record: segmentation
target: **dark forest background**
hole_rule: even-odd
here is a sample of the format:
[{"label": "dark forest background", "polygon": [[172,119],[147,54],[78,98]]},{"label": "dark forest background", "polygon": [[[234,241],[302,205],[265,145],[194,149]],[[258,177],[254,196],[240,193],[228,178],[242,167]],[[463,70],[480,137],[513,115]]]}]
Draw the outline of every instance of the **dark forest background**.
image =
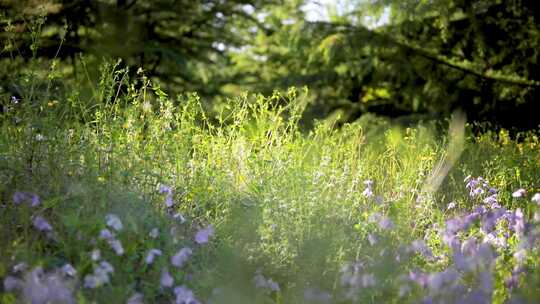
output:
[{"label": "dark forest background", "polygon": [[[520,130],[536,129],[539,125],[540,69],[540,2],[533,0],[484,1],[452,0],[414,1],[391,0],[351,1],[334,6],[300,0],[94,0],[67,1],[53,0],[0,0],[0,99],[3,107],[15,99],[30,103],[44,96],[52,102],[74,98],[72,87],[78,87],[77,93],[95,102],[103,102],[106,95],[92,90],[106,68],[128,71],[123,77],[136,78],[143,74],[172,96],[187,92],[198,92],[209,110],[218,111],[226,99],[247,91],[267,94],[292,87],[309,87],[311,104],[307,112],[312,118],[339,117],[340,123],[353,121],[367,113],[390,117],[405,122],[443,118],[459,108],[466,113],[469,121],[486,122],[492,126]],[[309,9],[318,8],[327,17],[315,19],[309,17]],[[49,73],[36,73],[35,66],[48,66]],[[119,87],[117,94],[128,94],[128,88]],[[103,65],[113,61],[116,65]]]}]

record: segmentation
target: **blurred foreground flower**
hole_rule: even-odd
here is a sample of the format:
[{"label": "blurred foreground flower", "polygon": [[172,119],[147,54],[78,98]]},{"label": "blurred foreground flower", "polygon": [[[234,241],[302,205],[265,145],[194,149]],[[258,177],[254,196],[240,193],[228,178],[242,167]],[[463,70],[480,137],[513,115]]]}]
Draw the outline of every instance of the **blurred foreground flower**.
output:
[{"label": "blurred foreground flower", "polygon": [[122,230],[123,226],[123,225],[121,221],[117,215],[113,214],[107,214],[105,218],[106,218],[106,222],[107,226],[112,228],[118,231]]},{"label": "blurred foreground flower", "polygon": [[525,194],[527,193],[525,189],[521,188],[512,193],[512,197],[517,198],[521,198],[527,195]]},{"label": "blurred foreground flower", "polygon": [[20,192],[18,191],[13,194],[13,202],[17,205],[18,205],[24,202],[29,202],[31,207],[35,207],[39,205],[41,201],[38,195],[34,193],[28,192]]},{"label": "blurred foreground flower", "polygon": [[212,225],[208,225],[207,227],[198,231],[195,236],[195,241],[199,244],[204,244],[208,243],[210,237],[214,235],[214,229]]},{"label": "blurred foreground flower", "polygon": [[46,220],[41,216],[35,216],[33,220],[33,224],[36,229],[42,232],[51,232],[53,229],[51,225],[49,224],[47,220]]},{"label": "blurred foreground flower", "polygon": [[192,254],[192,250],[191,249],[186,247],[187,248],[183,248],[180,250],[171,258],[171,262],[174,266],[178,267],[182,267]]},{"label": "blurred foreground flower", "polygon": [[174,292],[176,296],[176,300],[175,303],[178,304],[196,304],[200,303],[195,297],[192,291],[186,287],[184,286],[178,286],[174,288]]}]

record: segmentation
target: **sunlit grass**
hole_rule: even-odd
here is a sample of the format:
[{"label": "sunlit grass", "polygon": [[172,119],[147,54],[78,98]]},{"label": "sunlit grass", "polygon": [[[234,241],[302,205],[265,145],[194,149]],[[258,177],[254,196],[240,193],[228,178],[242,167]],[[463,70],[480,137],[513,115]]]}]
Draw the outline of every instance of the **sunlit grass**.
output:
[{"label": "sunlit grass", "polygon": [[[461,293],[437,274],[452,268],[456,258],[443,233],[448,220],[467,214],[484,204],[480,197],[470,197],[464,178],[483,176],[498,193],[497,202],[514,215],[519,207],[527,224],[526,236],[538,236],[538,203],[530,201],[540,189],[540,159],[538,133],[530,132],[513,141],[504,131],[473,136],[460,119],[405,128],[382,119],[368,116],[337,129],[332,121],[318,121],[310,131],[301,131],[299,123],[307,103],[306,92],[295,90],[267,97],[246,94],[230,101],[217,115],[206,110],[195,93],[173,99],[143,76],[130,82],[121,72],[105,68],[94,100],[84,100],[75,93],[54,103],[37,98],[10,105],[2,117],[0,137],[0,191],[3,205],[0,214],[0,278],[16,278],[21,284],[41,266],[48,278],[65,264],[73,265],[77,274],[63,278],[66,298],[83,303],[135,300],[141,295],[147,303],[189,299],[188,287],[199,301],[217,303],[281,303],[418,302],[430,296],[435,302],[477,291],[476,277],[488,270],[459,271],[466,290]],[[515,293],[531,301],[539,300],[538,243],[529,245],[526,256],[519,264],[513,256],[525,238],[500,222],[501,231],[508,234],[506,247],[493,247],[499,258],[493,265],[492,285],[481,296],[484,300],[502,303]],[[1,295],[0,302],[13,303],[16,297],[33,297],[40,288],[16,288]],[[95,289],[85,282],[104,269],[103,260],[114,268]],[[506,283],[518,263],[524,270],[512,293]],[[460,232],[460,237],[477,237],[480,243],[486,235],[476,223],[470,230]],[[122,229],[107,226],[107,215],[116,215],[122,224]],[[426,272],[426,286],[411,284],[422,280],[409,277],[418,272]],[[53,229],[41,229],[34,223],[39,214]],[[28,266],[26,271],[14,272],[13,267],[24,261]],[[519,187],[527,190],[525,197],[511,197]],[[14,194],[25,192],[20,203],[14,203]],[[100,236],[105,228],[113,232],[115,237]],[[38,195],[41,203],[30,206],[33,195]],[[146,263],[150,250],[155,253],[152,263]],[[128,87],[120,94],[119,83]],[[91,257],[99,249],[100,259]],[[119,253],[115,239],[123,246]]]}]

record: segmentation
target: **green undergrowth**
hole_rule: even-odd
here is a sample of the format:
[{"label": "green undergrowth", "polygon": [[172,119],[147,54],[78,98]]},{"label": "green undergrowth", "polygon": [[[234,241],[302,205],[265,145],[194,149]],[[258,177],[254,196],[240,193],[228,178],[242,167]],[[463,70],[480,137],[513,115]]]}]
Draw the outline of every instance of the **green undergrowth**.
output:
[{"label": "green undergrowth", "polygon": [[[54,100],[37,96],[15,103],[6,100],[0,124],[0,278],[8,277],[14,264],[21,262],[51,270],[68,262],[77,269],[76,298],[81,303],[105,303],[112,299],[123,301],[136,292],[142,293],[148,303],[169,301],[173,294],[159,286],[161,270],[168,266],[176,283],[189,286],[200,299],[220,298],[214,303],[301,303],[307,288],[327,290],[339,303],[348,301],[337,296],[341,292],[340,271],[344,264],[360,260],[380,260],[372,270],[377,276],[377,286],[361,294],[358,302],[389,302],[416,301],[415,291],[405,298],[398,296],[397,276],[413,269],[440,270],[450,262],[446,259],[430,261],[417,257],[399,263],[380,251],[398,252],[400,244],[408,244],[417,239],[424,239],[436,255],[447,251],[436,231],[448,218],[474,207],[464,183],[465,176],[482,176],[500,191],[500,204],[509,209],[521,208],[528,219],[532,219],[536,206],[527,199],[517,199],[510,196],[517,188],[525,188],[531,195],[540,191],[540,142],[537,132],[524,133],[512,140],[505,131],[472,135],[467,125],[460,149],[453,149],[453,137],[444,131],[449,122],[428,122],[406,129],[378,117],[366,116],[354,123],[336,129],[332,120],[316,122],[311,130],[301,130],[299,121],[308,102],[307,92],[294,90],[270,96],[244,95],[231,100],[217,112],[209,111],[194,93],[172,98],[142,75],[130,82],[122,72],[109,67],[114,72],[103,76],[93,98],[85,99],[76,92]],[[82,288],[82,278],[94,269],[90,254],[96,247],[115,269],[110,282],[97,289]],[[117,214],[125,228],[117,234],[126,252],[118,257],[98,235],[106,226],[106,214]],[[194,249],[188,265],[174,271],[169,265],[170,256],[186,245]],[[252,285],[255,273],[261,273],[279,283],[279,291],[261,291]],[[35,207],[13,204],[13,194],[20,191],[38,194],[42,203]],[[209,224],[216,228],[216,233],[207,245],[194,244],[194,232]],[[502,284],[507,269],[501,269],[495,280],[495,303],[508,299],[509,293]],[[53,228],[53,236],[38,232],[32,226],[32,218],[37,214],[44,216]],[[370,218],[375,212],[391,219],[396,226],[386,233]],[[158,192],[161,185],[171,186],[175,205],[172,211],[164,206],[165,195]],[[144,264],[145,254],[154,247],[164,251],[152,266]],[[526,297],[539,298],[533,281],[521,283]],[[363,195],[365,180],[373,180],[374,200]],[[534,279],[538,277],[538,255],[530,259]],[[16,293],[5,292],[0,297],[0,302],[15,301]],[[367,237],[374,231],[378,234],[377,245],[370,244]],[[157,227],[161,233],[158,239],[149,238],[149,231]],[[187,221],[182,223],[170,215],[180,212]],[[428,187],[435,176],[442,181],[436,188]],[[454,159],[446,171],[436,169]],[[457,205],[452,210],[447,207],[451,201]]]}]

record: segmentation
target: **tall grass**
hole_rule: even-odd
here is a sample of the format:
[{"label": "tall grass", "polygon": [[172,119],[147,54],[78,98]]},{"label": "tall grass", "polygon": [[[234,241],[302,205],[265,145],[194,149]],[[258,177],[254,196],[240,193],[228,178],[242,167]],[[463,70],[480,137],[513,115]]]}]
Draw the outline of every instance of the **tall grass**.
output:
[{"label": "tall grass", "polygon": [[[407,128],[367,115],[359,121],[336,129],[332,120],[316,122],[310,131],[301,130],[300,121],[309,99],[306,91],[291,90],[269,96],[246,94],[231,100],[216,113],[207,109],[195,93],[171,98],[141,72],[133,79],[113,64],[103,65],[101,79],[93,88],[93,98],[83,98],[75,86],[69,94],[51,101],[48,95],[5,101],[0,128],[0,278],[18,280],[12,289],[5,283],[0,303],[14,303],[18,299],[33,300],[41,286],[66,290],[65,300],[86,303],[122,302],[140,292],[146,303],[165,302],[181,297],[162,282],[166,268],[177,285],[188,286],[202,303],[379,303],[384,302],[457,301],[459,293],[474,295],[477,276],[487,272],[493,281],[480,300],[501,303],[511,298],[534,302],[540,299],[538,243],[531,242],[524,262],[513,257],[525,239],[538,236],[538,204],[530,200],[540,189],[540,143],[537,132],[524,133],[511,140],[505,131],[472,135],[467,127],[459,150],[452,149],[453,137],[443,131],[449,122],[430,122]],[[480,198],[470,196],[464,180],[468,175],[484,177],[498,192],[498,204],[510,211],[521,210],[527,223],[524,236],[498,222],[502,233],[507,233],[507,246],[491,247],[498,257],[492,269],[475,272],[459,271],[464,292],[444,280],[437,286],[432,281],[456,262],[451,244],[444,240],[444,228],[448,220],[469,213],[482,203]],[[107,226],[107,214],[118,215],[124,227],[114,235],[124,247],[120,256],[108,238],[99,236]],[[85,285],[85,278],[98,270],[100,261],[108,261],[114,268],[109,281],[94,289]],[[78,273],[53,287],[44,282],[68,262]],[[193,253],[183,267],[173,267],[170,259],[182,248],[191,248]],[[209,225],[216,228],[208,243],[200,243],[193,236]],[[486,232],[478,225],[460,235],[485,240]],[[151,264],[144,261],[151,248],[163,251]],[[35,221],[40,214],[53,229],[39,228]],[[430,253],[410,248],[423,239]],[[434,189],[427,186],[436,174],[442,183]],[[411,277],[419,271],[426,274],[425,284]],[[522,187],[529,193],[521,197],[512,197],[513,192]],[[519,265],[518,284],[508,283]],[[449,159],[453,159],[447,171],[436,170]],[[28,264],[27,271],[14,271],[14,265]],[[46,280],[32,286],[32,274]],[[101,253],[99,260],[90,258],[97,248]],[[40,204],[32,205],[33,194],[39,195]],[[156,227],[160,234],[154,239],[149,233]],[[175,203],[166,207],[167,196]]]}]

